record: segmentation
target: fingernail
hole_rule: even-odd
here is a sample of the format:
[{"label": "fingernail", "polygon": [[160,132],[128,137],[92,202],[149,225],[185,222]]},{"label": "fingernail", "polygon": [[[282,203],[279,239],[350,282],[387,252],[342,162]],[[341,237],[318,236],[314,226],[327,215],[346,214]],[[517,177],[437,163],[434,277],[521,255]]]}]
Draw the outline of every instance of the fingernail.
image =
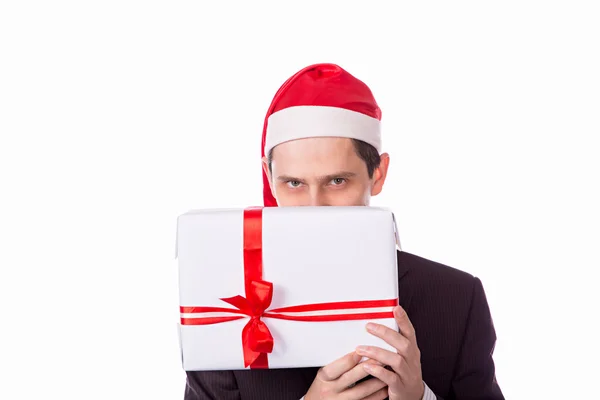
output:
[{"label": "fingernail", "polygon": [[372,372],[373,370],[373,369],[372,365],[371,365],[367,363],[365,363],[364,365],[363,363],[363,368],[368,372]]},{"label": "fingernail", "polygon": [[395,310],[396,316],[401,317],[404,315],[404,310],[399,306],[395,308]]},{"label": "fingernail", "polygon": [[366,346],[358,346],[356,350],[358,354],[363,354],[368,353],[368,347]]},{"label": "fingernail", "polygon": [[366,329],[371,332],[376,332],[377,330],[377,325],[373,323],[369,323],[366,325]]},{"label": "fingernail", "polygon": [[356,353],[354,353],[352,357],[354,361],[354,362],[358,363],[362,358],[362,356],[360,354]]}]

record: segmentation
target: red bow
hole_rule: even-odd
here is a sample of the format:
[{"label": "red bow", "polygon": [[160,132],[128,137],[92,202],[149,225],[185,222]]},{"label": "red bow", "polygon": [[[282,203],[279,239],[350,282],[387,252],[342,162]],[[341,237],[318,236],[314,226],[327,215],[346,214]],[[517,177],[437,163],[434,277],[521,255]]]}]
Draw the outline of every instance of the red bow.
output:
[{"label": "red bow", "polygon": [[251,317],[249,321],[245,326],[242,332],[242,337],[245,367],[254,364],[262,353],[264,354],[271,353],[273,349],[274,341],[270,331],[261,318],[266,310],[271,304],[273,292],[273,284],[265,281],[252,281],[248,287],[247,298],[239,295],[233,297],[220,299],[239,309],[242,313]]}]

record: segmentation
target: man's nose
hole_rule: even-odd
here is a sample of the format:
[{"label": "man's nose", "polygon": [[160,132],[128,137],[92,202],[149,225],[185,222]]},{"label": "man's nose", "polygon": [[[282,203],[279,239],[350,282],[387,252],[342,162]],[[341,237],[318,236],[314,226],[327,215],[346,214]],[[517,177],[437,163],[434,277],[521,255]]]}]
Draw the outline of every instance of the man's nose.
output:
[{"label": "man's nose", "polygon": [[325,195],[322,191],[318,189],[315,189],[310,191],[310,198],[309,205],[312,206],[328,206],[330,205]]}]

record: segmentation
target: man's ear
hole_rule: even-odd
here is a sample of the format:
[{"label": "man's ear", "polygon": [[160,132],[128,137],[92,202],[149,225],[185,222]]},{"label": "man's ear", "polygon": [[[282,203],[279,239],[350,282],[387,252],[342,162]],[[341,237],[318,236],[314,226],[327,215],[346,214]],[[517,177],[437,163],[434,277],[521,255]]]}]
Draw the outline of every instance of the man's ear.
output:
[{"label": "man's ear", "polygon": [[267,157],[263,157],[262,160],[263,169],[267,177],[271,191],[271,193],[275,194],[274,193],[274,190],[272,182],[272,175],[270,169],[269,171],[268,159]]},{"label": "man's ear", "polygon": [[373,180],[371,192],[371,196],[375,196],[379,194],[382,190],[387,174],[389,166],[390,159],[389,154],[385,153],[380,155],[380,165],[374,171],[373,176]]}]

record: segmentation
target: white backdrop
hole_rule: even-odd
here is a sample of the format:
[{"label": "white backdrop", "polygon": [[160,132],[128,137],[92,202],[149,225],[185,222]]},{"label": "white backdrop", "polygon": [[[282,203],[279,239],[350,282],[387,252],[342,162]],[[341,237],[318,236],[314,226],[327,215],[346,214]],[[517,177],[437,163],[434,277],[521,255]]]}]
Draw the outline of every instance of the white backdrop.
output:
[{"label": "white backdrop", "polygon": [[508,399],[573,398],[588,392],[597,380],[598,342],[597,313],[591,305],[600,303],[594,274],[599,266],[598,136],[600,132],[600,12],[594,1],[412,2],[273,2],[123,1],[4,1],[0,6],[0,399],[101,399],[182,398],[184,382],[177,340],[178,298],[174,240],[176,216],[192,208],[261,205],[260,135],[265,111],[281,83],[300,68],[316,62],[335,62],[369,84],[383,110],[384,147],[392,156],[388,184],[372,204],[393,208],[398,217],[404,250],[473,273],[483,280],[497,329],[497,377]]}]

